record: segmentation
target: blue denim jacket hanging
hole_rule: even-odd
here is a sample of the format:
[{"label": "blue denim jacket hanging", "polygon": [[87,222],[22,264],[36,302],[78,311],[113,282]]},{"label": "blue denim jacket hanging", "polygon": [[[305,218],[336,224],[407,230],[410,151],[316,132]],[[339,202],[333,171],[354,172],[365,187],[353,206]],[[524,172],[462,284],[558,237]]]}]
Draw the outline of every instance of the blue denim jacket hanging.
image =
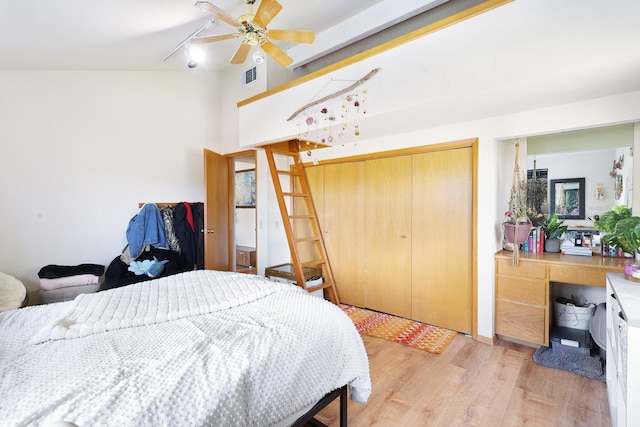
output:
[{"label": "blue denim jacket hanging", "polygon": [[130,220],[126,233],[130,253],[132,258],[135,259],[139,257],[145,245],[151,245],[157,248],[168,249],[162,216],[157,206],[151,203],[147,203],[141,209],[139,213]]}]

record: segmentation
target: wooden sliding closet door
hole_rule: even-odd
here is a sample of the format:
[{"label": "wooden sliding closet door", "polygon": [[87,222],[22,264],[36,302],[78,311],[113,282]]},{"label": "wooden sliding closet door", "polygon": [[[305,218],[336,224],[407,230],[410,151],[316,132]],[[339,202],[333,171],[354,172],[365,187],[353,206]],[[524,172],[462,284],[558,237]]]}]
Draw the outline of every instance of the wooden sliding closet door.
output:
[{"label": "wooden sliding closet door", "polygon": [[413,239],[412,262],[412,318],[465,333],[472,333],[473,273],[473,243],[472,239],[473,201],[473,155],[471,147],[413,155],[412,212]]},{"label": "wooden sliding closet door", "polygon": [[412,313],[411,294],[411,244],[412,240],[411,217],[411,156],[399,156],[365,161],[364,170],[365,204],[364,220],[365,228],[364,251],[365,295],[366,307],[388,313],[410,318]]},{"label": "wooden sliding closet door", "polygon": [[307,180],[312,194],[314,205],[319,223],[321,228],[324,228],[324,196],[325,192],[324,185],[324,179],[325,167],[323,166],[305,167],[305,172],[307,176]]},{"label": "wooden sliding closet door", "polygon": [[364,262],[363,258],[364,248],[364,167],[363,162],[328,164],[324,168],[324,225],[323,229],[325,242],[340,301],[347,304],[364,307],[365,303]]}]

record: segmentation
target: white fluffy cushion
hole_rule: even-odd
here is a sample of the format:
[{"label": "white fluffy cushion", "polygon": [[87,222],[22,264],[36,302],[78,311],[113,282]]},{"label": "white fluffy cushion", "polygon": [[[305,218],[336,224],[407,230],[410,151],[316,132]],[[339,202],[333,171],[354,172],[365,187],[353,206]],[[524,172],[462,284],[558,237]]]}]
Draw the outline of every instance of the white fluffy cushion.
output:
[{"label": "white fluffy cushion", "polygon": [[22,304],[26,297],[26,289],[22,282],[7,274],[0,272],[0,311],[4,311],[19,308]]}]

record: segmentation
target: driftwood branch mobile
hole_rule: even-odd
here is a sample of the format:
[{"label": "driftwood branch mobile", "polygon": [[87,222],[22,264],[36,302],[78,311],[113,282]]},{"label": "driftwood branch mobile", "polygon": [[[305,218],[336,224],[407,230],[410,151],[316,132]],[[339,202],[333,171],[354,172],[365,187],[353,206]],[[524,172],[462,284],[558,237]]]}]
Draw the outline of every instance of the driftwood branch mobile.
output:
[{"label": "driftwood branch mobile", "polygon": [[286,121],[291,121],[301,113],[306,110],[310,108],[343,95],[348,93],[354,90],[365,83],[368,80],[374,76],[381,68],[375,68],[370,72],[366,75],[349,86],[343,89],[326,96],[322,98],[307,104],[300,108],[289,117]]}]

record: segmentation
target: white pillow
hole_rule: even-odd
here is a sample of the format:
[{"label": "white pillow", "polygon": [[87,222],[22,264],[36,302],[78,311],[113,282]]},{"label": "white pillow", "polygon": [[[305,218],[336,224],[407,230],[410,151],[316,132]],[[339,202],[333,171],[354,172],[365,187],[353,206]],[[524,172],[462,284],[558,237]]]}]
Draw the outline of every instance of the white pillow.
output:
[{"label": "white pillow", "polygon": [[0,272],[0,311],[3,311],[20,308],[26,297],[26,289],[22,282],[7,274]]}]

